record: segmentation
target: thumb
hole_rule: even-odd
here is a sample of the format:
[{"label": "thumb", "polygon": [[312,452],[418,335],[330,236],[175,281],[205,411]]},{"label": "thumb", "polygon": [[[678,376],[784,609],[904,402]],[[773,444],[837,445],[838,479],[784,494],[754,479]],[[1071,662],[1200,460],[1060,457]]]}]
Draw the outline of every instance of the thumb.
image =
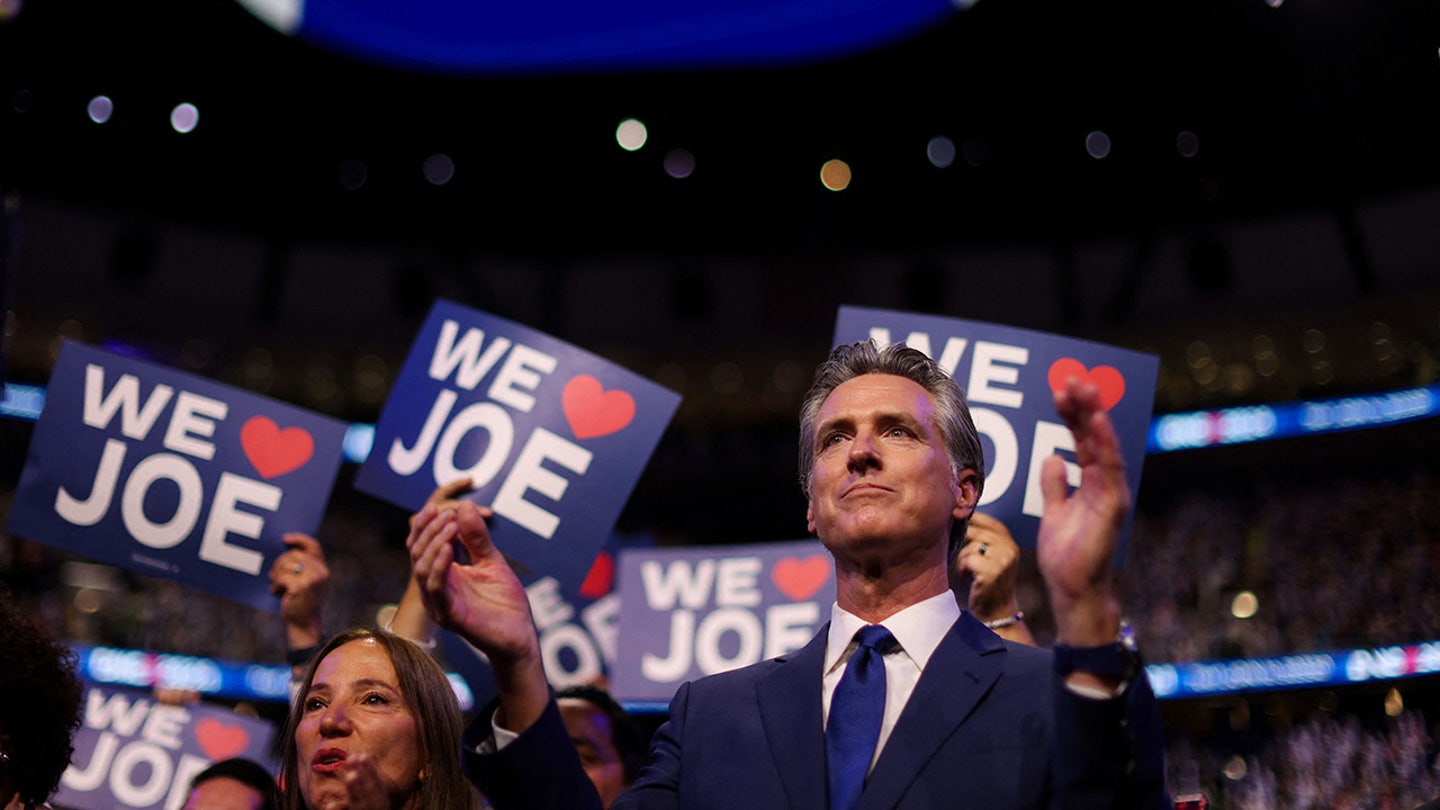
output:
[{"label": "thumb", "polygon": [[1048,514],[1064,505],[1068,493],[1068,484],[1064,459],[1058,454],[1052,454],[1043,460],[1040,476],[1040,480],[1043,503],[1043,514]]},{"label": "thumb", "polygon": [[492,542],[485,519],[485,515],[477,505],[469,501],[462,501],[456,508],[457,534],[459,539],[469,553],[472,561],[477,563],[482,560],[493,556],[503,560],[503,557]]}]

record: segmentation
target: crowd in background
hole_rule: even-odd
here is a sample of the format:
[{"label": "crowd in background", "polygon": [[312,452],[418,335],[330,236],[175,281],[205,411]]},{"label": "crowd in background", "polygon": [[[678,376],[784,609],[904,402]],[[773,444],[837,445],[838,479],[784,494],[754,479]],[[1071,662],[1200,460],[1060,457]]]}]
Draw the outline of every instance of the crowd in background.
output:
[{"label": "crowd in background", "polygon": [[[1149,662],[1275,655],[1440,639],[1440,601],[1434,598],[1434,582],[1440,582],[1440,477],[1423,465],[1365,477],[1321,476],[1279,484],[1253,480],[1155,491],[1140,499],[1121,581],[1126,603]],[[1209,797],[1212,806],[1238,808],[1390,807],[1406,810],[1440,793],[1440,765],[1436,742],[1440,724],[1431,707],[1430,714],[1408,709],[1397,717],[1362,720],[1343,711],[1321,712],[1264,730],[1263,742],[1239,753],[1193,729],[1171,733],[1170,768],[1174,784],[1192,783]],[[279,621],[235,621],[236,605],[168,582],[107,570],[101,575],[81,559],[9,537],[0,546],[0,573],[19,607],[66,640],[278,664],[286,645]],[[332,627],[376,623],[380,608],[399,599],[407,579],[403,512],[338,494],[320,532],[333,574],[325,611]],[[1040,644],[1052,638],[1041,586],[1031,559],[1022,565],[1019,599]],[[1254,615],[1236,617],[1236,597],[1247,590],[1255,596]]]},{"label": "crowd in background", "polygon": [[1243,810],[1410,810],[1440,795],[1440,760],[1436,756],[1434,733],[1437,727],[1418,712],[1408,711],[1376,728],[1368,728],[1354,715],[1323,713],[1270,737],[1257,754],[1245,755],[1225,752],[1192,737],[1182,737],[1170,746],[1167,755],[1175,795],[1205,795],[1212,806]]}]

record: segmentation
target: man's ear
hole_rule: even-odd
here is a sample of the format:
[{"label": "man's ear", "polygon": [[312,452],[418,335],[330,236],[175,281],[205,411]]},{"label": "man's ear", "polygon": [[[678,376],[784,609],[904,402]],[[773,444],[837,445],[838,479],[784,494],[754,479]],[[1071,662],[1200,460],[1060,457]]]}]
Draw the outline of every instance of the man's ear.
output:
[{"label": "man's ear", "polygon": [[978,505],[979,491],[979,475],[973,469],[964,469],[957,474],[955,507],[951,515],[957,520],[968,519]]},{"label": "man's ear", "polygon": [[807,508],[806,512],[807,526],[807,531],[812,535],[816,535],[816,525],[814,519],[814,515],[813,500],[807,500]]}]

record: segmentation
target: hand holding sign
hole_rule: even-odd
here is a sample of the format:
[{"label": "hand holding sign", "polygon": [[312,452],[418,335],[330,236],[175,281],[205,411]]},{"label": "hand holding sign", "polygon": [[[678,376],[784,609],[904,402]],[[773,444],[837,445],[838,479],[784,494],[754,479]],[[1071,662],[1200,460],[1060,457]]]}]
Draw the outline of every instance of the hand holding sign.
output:
[{"label": "hand holding sign", "polygon": [[1003,523],[988,515],[976,511],[970,518],[964,542],[955,561],[954,572],[970,581],[968,604],[970,612],[982,621],[1000,620],[1014,615],[1019,609],[1015,594],[1020,549]]},{"label": "hand holding sign", "polygon": [[269,574],[271,592],[280,597],[280,615],[285,628],[289,650],[298,650],[319,644],[323,639],[322,611],[325,595],[328,589],[329,571],[322,548],[318,540],[303,533],[291,532],[282,536],[288,551],[276,558]]}]

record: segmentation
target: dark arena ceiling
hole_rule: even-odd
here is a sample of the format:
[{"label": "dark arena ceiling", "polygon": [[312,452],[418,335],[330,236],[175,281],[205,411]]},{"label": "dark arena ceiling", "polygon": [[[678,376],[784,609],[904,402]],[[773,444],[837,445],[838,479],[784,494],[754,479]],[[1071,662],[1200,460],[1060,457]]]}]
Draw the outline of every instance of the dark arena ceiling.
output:
[{"label": "dark arena ceiling", "polygon": [[[608,250],[731,251],[787,246],[890,247],[1085,236],[1174,223],[1348,204],[1360,197],[1431,185],[1440,179],[1440,117],[1430,112],[1440,89],[1440,8],[1425,2],[1348,3],[1247,0],[1196,2],[984,0],[918,36],[829,62],[762,68],[470,76],[425,74],[359,62],[280,35],[231,0],[30,2],[0,23],[1,183],[11,193],[298,235],[347,240],[483,244],[488,251],[560,255]],[[847,161],[855,179],[843,194],[827,191],[817,182],[820,164],[833,157]],[[616,148],[615,125],[632,116],[648,125],[648,147],[632,154]],[[169,111],[182,101],[197,105],[201,122],[185,136],[170,128]],[[666,175],[663,158],[677,148],[693,156],[694,172],[682,181]],[[449,158],[453,176],[441,187],[427,181],[422,166],[436,153]],[[927,161],[927,143],[947,137],[956,154],[947,169]],[[103,126],[88,119],[85,105],[98,94],[110,98],[114,112]],[[1103,160],[1087,154],[1087,135],[1099,132],[1110,142]]]},{"label": "dark arena ceiling", "polygon": [[[429,301],[440,295],[517,320],[611,358],[684,394],[684,403],[633,500],[634,513],[668,514],[696,538],[727,534],[707,508],[758,490],[794,493],[794,415],[810,369],[827,348],[836,306],[848,303],[948,314],[1099,339],[1161,355],[1157,412],[1392,389],[1435,382],[1440,342],[1440,3],[1422,2],[982,0],[921,34],[828,61],[725,69],[449,76],[371,64],[278,34],[232,0],[151,0],[143,2],[0,0],[0,191],[5,195],[9,378],[43,384],[58,336],[142,346],[156,360],[345,418],[373,421]],[[802,511],[789,499],[751,509],[751,524],[776,511],[774,537],[795,533]],[[821,185],[821,166],[834,158],[849,164],[852,181],[840,192]],[[621,121],[643,121],[649,138],[636,152],[616,145]],[[198,125],[182,135],[170,121],[179,103],[198,109]],[[89,106],[101,95],[109,102],[98,124]]]}]

